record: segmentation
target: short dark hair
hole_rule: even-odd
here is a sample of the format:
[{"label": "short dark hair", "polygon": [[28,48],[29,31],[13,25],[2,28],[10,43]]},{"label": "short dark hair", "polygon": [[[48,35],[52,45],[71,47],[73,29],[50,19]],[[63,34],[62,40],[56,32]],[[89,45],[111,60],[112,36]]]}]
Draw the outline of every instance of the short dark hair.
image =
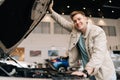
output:
[{"label": "short dark hair", "polygon": [[73,19],[73,17],[77,14],[83,14],[81,15],[85,16],[85,13],[82,11],[73,11],[72,13],[71,11],[70,18]]}]

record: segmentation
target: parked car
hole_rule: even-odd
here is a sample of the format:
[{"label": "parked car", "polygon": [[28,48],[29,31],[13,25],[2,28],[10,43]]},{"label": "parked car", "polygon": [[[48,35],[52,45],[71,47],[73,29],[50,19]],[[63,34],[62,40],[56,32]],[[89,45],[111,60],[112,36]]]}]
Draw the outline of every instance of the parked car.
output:
[{"label": "parked car", "polygon": [[57,70],[59,72],[63,72],[67,71],[68,66],[69,68],[68,57],[56,57],[58,58],[50,59],[46,59],[46,61],[50,67],[54,70]]}]

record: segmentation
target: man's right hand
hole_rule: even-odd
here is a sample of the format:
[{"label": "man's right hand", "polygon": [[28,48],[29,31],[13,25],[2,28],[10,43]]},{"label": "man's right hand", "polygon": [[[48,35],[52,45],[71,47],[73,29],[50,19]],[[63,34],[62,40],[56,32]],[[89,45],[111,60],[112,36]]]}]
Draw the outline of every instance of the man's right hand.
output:
[{"label": "man's right hand", "polygon": [[86,78],[88,76],[86,74],[81,71],[74,71],[74,73],[73,71],[71,75],[73,75],[82,76]]}]

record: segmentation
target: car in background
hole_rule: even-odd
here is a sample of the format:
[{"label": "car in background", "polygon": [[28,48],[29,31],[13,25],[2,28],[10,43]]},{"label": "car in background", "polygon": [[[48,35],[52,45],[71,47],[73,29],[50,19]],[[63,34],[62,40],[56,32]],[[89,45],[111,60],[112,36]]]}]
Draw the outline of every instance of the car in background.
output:
[{"label": "car in background", "polygon": [[57,70],[59,72],[63,72],[67,71],[67,69],[69,66],[68,58],[70,57],[56,57],[58,58],[51,59],[47,59],[45,60],[48,64],[53,70]]}]

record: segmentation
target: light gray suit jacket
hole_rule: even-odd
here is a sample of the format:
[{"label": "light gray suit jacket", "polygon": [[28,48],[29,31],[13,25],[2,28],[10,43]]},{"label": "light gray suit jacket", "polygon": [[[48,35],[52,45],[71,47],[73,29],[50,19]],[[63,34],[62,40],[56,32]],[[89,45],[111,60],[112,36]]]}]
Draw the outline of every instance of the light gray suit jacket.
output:
[{"label": "light gray suit jacket", "polygon": [[[99,80],[113,80],[111,79],[114,74],[115,74],[115,70],[112,59],[111,58],[107,48],[107,42],[105,33],[103,29],[102,29],[98,26],[94,25],[90,23],[88,23],[87,28],[87,30],[85,36],[84,35],[85,40],[85,44],[87,52],[89,57],[89,61],[86,66],[93,67],[94,69],[94,71],[92,75],[95,75],[96,79]],[[69,49],[68,47],[69,62],[70,66],[75,66],[76,63],[79,58],[80,60],[80,54],[77,49],[76,45],[78,41],[80,36],[81,36],[81,33],[75,29],[73,23],[70,22],[55,12],[53,12],[52,15],[53,19],[54,19],[61,25],[66,29],[71,32],[70,36]]]}]

